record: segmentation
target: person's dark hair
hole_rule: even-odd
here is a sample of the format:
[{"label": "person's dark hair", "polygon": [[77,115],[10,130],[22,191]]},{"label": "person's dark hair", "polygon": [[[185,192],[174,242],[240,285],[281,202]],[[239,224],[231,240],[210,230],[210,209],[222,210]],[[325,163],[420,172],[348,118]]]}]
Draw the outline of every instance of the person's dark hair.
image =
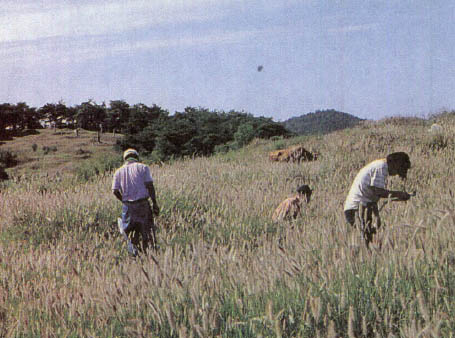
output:
[{"label": "person's dark hair", "polygon": [[309,202],[310,202],[311,195],[313,191],[311,189],[308,185],[302,185],[298,187],[296,191],[297,191],[297,193],[301,194],[306,196],[306,201]]},{"label": "person's dark hair", "polygon": [[392,162],[399,163],[401,167],[408,169],[412,166],[411,165],[410,159],[408,154],[404,152],[395,152],[395,153],[388,154],[386,159],[388,163]]},{"label": "person's dark hair", "polygon": [[[393,171],[397,174],[403,179],[406,179],[408,169],[410,169],[411,165],[411,163],[408,154],[404,152],[396,152],[388,155],[386,159],[389,166],[389,170],[393,170],[391,169],[394,168]],[[390,173],[393,175],[391,171]]]},{"label": "person's dark hair", "polygon": [[298,193],[303,194],[312,193],[312,191],[308,185],[302,185],[298,187],[297,190]]}]

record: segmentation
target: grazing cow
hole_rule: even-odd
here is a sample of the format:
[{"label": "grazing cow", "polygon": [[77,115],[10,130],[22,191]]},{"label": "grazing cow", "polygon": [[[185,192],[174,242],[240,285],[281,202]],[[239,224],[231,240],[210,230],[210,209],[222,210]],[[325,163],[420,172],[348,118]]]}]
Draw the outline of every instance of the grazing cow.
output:
[{"label": "grazing cow", "polygon": [[269,153],[269,160],[277,162],[293,162],[308,161],[312,161],[316,159],[316,156],[310,152],[306,150],[303,146],[298,145],[289,148],[277,150]]}]

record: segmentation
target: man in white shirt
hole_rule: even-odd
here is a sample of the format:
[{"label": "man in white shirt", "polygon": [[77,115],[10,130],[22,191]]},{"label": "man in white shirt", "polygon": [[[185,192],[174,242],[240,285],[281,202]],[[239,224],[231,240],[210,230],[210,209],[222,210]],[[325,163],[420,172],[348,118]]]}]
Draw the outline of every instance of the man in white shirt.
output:
[{"label": "man in white shirt", "polygon": [[[149,166],[139,163],[139,156],[137,151],[133,149],[128,149],[123,153],[124,164],[121,168],[117,169],[114,175],[112,185],[112,190],[117,199],[122,202],[122,221],[126,228],[125,233],[132,236],[131,242],[142,251],[146,251],[150,243],[155,249],[156,243],[154,216],[159,214],[159,208],[156,199],[156,194]],[[153,212],[147,199],[152,199],[153,207]],[[139,236],[142,235],[142,249],[139,245]]]},{"label": "man in white shirt", "polygon": [[[377,203],[380,198],[390,198],[394,200],[405,201],[409,199],[411,195],[403,191],[392,191],[386,189],[388,175],[392,176],[399,175],[401,179],[406,179],[408,170],[411,166],[408,154],[401,152],[397,152],[388,155],[385,159],[376,160],[370,163],[361,169],[355,178],[347,197],[344,206],[344,211],[346,220],[350,225],[354,226],[356,213],[358,216],[362,233],[368,247],[377,229],[381,226],[381,220]],[[372,217],[374,213],[376,220],[376,227],[372,227]]]}]

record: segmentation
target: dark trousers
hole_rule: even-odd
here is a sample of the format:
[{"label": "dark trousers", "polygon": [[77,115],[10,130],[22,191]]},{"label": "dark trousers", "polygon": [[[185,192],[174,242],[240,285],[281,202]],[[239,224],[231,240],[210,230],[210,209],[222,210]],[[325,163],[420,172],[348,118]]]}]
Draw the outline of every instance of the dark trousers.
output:
[{"label": "dark trousers", "polygon": [[353,226],[355,225],[355,221],[356,211],[355,209],[350,209],[352,210],[345,210],[344,213],[346,222],[350,225]]},{"label": "dark trousers", "polygon": [[356,216],[360,214],[360,223],[359,227],[367,246],[368,247],[373,238],[373,235],[376,234],[377,230],[373,225],[373,213],[378,219],[378,228],[380,225],[379,210],[376,202],[371,202],[364,206],[360,205],[359,210],[353,209],[344,211],[345,218],[347,223],[352,226],[355,226],[355,222]]},{"label": "dark trousers", "polygon": [[[153,213],[148,200],[144,199],[143,200],[132,202],[123,202],[122,211],[122,220],[127,226],[125,232],[130,238],[132,243],[141,251],[146,251],[151,246],[156,249],[155,223],[154,222]],[[140,245],[141,239],[142,237],[142,245]]]},{"label": "dark trousers", "polygon": [[[149,247],[156,248],[155,230],[154,225],[151,226],[147,224],[137,222],[133,222],[129,228],[125,232],[131,240],[131,242],[135,247],[144,252],[147,251]],[[142,237],[142,243],[140,242]]]}]

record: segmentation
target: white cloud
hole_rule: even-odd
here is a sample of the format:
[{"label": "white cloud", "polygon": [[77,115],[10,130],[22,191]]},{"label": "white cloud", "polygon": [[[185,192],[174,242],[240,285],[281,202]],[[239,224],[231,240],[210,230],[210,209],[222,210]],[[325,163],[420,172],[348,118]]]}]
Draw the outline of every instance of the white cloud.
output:
[{"label": "white cloud", "polygon": [[9,2],[2,6],[2,11],[0,15],[0,42],[7,42],[33,40],[51,37],[66,36],[97,35],[111,33],[117,33],[141,27],[166,23],[177,23],[210,20],[222,14],[218,10],[225,1],[201,0],[186,1],[176,0],[155,0],[151,1],[139,0],[132,1],[105,1],[77,4],[67,2],[62,4],[57,3],[42,5],[30,3],[22,3],[16,4]]},{"label": "white cloud", "polygon": [[[298,4],[300,0],[284,0],[280,1],[260,0],[149,0],[99,0],[95,1],[81,0],[76,1],[62,0],[2,0],[0,16],[0,42],[8,42],[34,40],[52,37],[61,37],[118,33],[138,28],[163,24],[175,24],[216,20],[236,13],[242,14],[246,11],[256,15],[262,12],[275,13],[281,9],[286,9]],[[305,0],[305,4],[310,4],[313,0]]]},{"label": "white cloud", "polygon": [[36,41],[29,41],[9,43],[0,43],[0,65],[8,64],[35,65],[40,63],[55,62],[57,59],[59,63],[74,62],[74,60],[84,60],[102,58],[109,55],[134,54],[136,52],[146,51],[161,48],[202,46],[221,44],[235,44],[244,42],[253,39],[263,38],[272,34],[287,34],[286,29],[278,28],[270,28],[263,30],[253,30],[235,31],[227,32],[223,31],[194,35],[187,34],[166,38],[158,37],[145,39],[127,40],[127,41],[104,36],[85,37],[78,39],[54,38],[49,38]]},{"label": "white cloud", "polygon": [[[14,64],[23,66],[49,62],[71,62],[75,60],[102,58],[109,55],[130,54],[139,51],[181,46],[185,47],[237,43],[274,34],[298,34],[295,26],[243,30],[231,26],[224,29],[216,25],[219,19],[237,12],[243,7],[250,12],[255,6],[262,8],[271,2],[267,0],[256,0],[247,3],[242,0],[170,0],[90,1],[82,0],[75,2],[64,0],[30,0],[4,3],[0,15],[0,64]],[[211,23],[208,31],[178,30],[178,24],[206,21]],[[156,26],[169,23],[177,26],[177,33],[160,36]],[[136,28],[147,27],[147,34],[129,34]],[[280,5],[289,6],[296,0],[284,0]]]}]

